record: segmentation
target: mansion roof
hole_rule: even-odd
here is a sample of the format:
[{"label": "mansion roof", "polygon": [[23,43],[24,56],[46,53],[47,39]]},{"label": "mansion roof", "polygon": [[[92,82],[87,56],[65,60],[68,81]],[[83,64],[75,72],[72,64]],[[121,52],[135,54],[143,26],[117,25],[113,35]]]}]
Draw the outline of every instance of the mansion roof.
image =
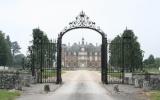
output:
[{"label": "mansion roof", "polygon": [[[82,52],[80,51],[89,52],[101,52],[101,46],[100,45],[96,45],[96,46],[91,43],[87,44],[89,43],[84,43],[84,38],[82,38],[82,43],[74,43],[74,44],[70,46],[65,44],[62,45],[63,50],[66,52]],[[84,49],[84,50],[83,51],[83,49]]]}]

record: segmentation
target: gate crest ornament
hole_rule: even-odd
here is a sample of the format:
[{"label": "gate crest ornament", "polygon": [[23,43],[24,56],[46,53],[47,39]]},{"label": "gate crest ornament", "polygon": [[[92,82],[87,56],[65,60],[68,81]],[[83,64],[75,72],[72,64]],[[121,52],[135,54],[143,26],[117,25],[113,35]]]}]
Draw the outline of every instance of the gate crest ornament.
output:
[{"label": "gate crest ornament", "polygon": [[64,28],[61,32],[61,34],[62,34],[71,29],[78,28],[89,28],[97,30],[102,33],[104,33],[100,28],[99,26],[96,26],[96,23],[92,21],[91,22],[89,18],[82,10],[79,15],[75,18],[75,20],[69,23],[69,25]]}]

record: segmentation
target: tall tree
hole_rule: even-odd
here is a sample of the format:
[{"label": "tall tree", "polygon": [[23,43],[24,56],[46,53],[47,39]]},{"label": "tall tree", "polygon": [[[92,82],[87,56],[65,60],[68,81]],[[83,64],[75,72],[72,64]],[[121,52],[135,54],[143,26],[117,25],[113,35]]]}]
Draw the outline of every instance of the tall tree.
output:
[{"label": "tall tree", "polygon": [[[126,57],[125,61],[129,63],[128,64],[124,63],[126,64],[125,67],[126,67],[128,66],[130,71],[134,71],[136,69],[142,69],[143,65],[142,60],[143,62],[143,52],[140,47],[140,44],[137,40],[137,36],[135,36],[134,32],[132,30],[128,30],[126,29],[123,34],[122,36],[124,44],[124,57]],[[127,48],[130,47],[127,51],[126,47]],[[127,42],[127,45],[124,43]]]},{"label": "tall tree", "polygon": [[15,56],[15,54],[20,53],[20,49],[21,49],[17,41],[15,41],[11,43],[11,45],[12,55]]},{"label": "tall tree", "polygon": [[30,55],[28,55],[28,60],[27,60],[31,65],[35,64],[33,65],[38,68],[41,67],[42,63],[49,61],[50,61],[54,60],[49,58],[52,57],[49,55],[51,55],[53,51],[50,49],[53,49],[49,46],[51,42],[51,40],[50,42],[46,34],[38,28],[34,29],[33,30],[33,34],[32,32],[33,38],[32,43],[33,43],[31,47],[29,48],[31,52],[30,51]]},{"label": "tall tree", "polygon": [[121,57],[122,59],[122,46],[121,41],[122,43],[122,39],[118,34],[118,36],[114,38],[111,42],[109,46],[110,56],[110,60],[109,61],[111,65],[115,67],[120,68],[122,63],[121,63],[122,61]]},{"label": "tall tree", "polygon": [[6,65],[5,60],[6,60],[5,51],[6,46],[5,43],[6,45],[5,41],[4,32],[3,34],[1,30],[0,32],[0,66],[2,66]]},{"label": "tall tree", "polygon": [[143,61],[144,66],[150,68],[156,68],[157,67],[158,69],[158,65],[160,68],[159,63],[159,58],[156,58],[156,60],[152,54],[150,55],[149,56],[149,57]]},{"label": "tall tree", "polygon": [[112,66],[124,67],[130,71],[134,71],[136,69],[142,69],[143,51],[141,50],[139,42],[137,41],[137,37],[135,35],[132,30],[127,30],[127,29],[123,32],[122,36],[118,36],[111,41],[110,50],[111,53],[110,58],[110,62]]},{"label": "tall tree", "polygon": [[38,28],[34,28],[32,33],[33,39],[31,42],[32,42],[32,44],[29,48],[30,53],[26,59],[26,61],[29,63],[26,65],[30,65],[28,67],[30,66],[32,68],[36,68],[34,67],[38,68],[45,64],[47,64],[47,66],[52,66],[53,64],[53,62],[55,55],[56,50],[55,52],[56,45],[52,42],[54,41],[50,41],[47,36],[43,31]]},{"label": "tall tree", "polygon": [[154,64],[155,63],[155,59],[153,55],[150,55],[148,59],[148,64]]},{"label": "tall tree", "polygon": [[12,60],[12,58],[10,46],[10,40],[8,35],[6,39],[5,36],[5,34],[1,32],[3,31],[0,31],[0,66],[4,66],[8,65],[9,66],[11,64]]},{"label": "tall tree", "polygon": [[14,59],[15,57],[14,61],[15,59],[14,63],[16,66],[17,67],[23,67],[23,63],[26,63],[23,61],[25,58],[26,57],[22,54],[19,54],[15,55]]},{"label": "tall tree", "polygon": [[12,64],[13,60],[12,54],[11,51],[11,44],[10,37],[8,35],[6,38],[6,45],[7,53],[7,57],[8,58],[7,61],[8,59],[7,64],[9,66]]}]

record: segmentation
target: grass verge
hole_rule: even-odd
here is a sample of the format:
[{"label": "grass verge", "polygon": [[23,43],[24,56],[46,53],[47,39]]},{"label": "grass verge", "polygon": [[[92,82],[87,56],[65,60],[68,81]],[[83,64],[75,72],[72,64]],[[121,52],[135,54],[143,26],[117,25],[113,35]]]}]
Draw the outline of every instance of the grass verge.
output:
[{"label": "grass verge", "polygon": [[16,100],[14,99],[18,96],[20,96],[20,92],[16,91],[12,91],[4,90],[0,90],[0,100]]},{"label": "grass verge", "polygon": [[[43,78],[56,77],[57,73],[56,74],[56,70],[44,70],[42,74],[42,76]],[[66,72],[62,71],[61,74],[62,72],[62,74]]]},{"label": "grass verge", "polygon": [[153,91],[149,92],[149,94],[150,100],[160,100],[160,89],[159,91],[157,90],[158,91]]},{"label": "grass verge", "polygon": [[117,77],[118,79],[118,77],[122,77],[122,73],[116,72],[114,73],[109,73],[107,74],[113,77]]}]

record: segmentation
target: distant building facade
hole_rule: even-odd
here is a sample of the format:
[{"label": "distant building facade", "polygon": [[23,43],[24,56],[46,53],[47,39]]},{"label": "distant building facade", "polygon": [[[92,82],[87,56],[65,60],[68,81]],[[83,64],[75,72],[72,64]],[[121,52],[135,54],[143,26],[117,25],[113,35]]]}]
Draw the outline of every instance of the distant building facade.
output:
[{"label": "distant building facade", "polygon": [[72,46],[64,44],[62,46],[62,67],[93,67],[100,68],[101,66],[101,46],[91,44],[90,42],[89,45],[86,41],[86,44],[83,37],[81,43],[80,42],[78,43],[74,43]]}]

